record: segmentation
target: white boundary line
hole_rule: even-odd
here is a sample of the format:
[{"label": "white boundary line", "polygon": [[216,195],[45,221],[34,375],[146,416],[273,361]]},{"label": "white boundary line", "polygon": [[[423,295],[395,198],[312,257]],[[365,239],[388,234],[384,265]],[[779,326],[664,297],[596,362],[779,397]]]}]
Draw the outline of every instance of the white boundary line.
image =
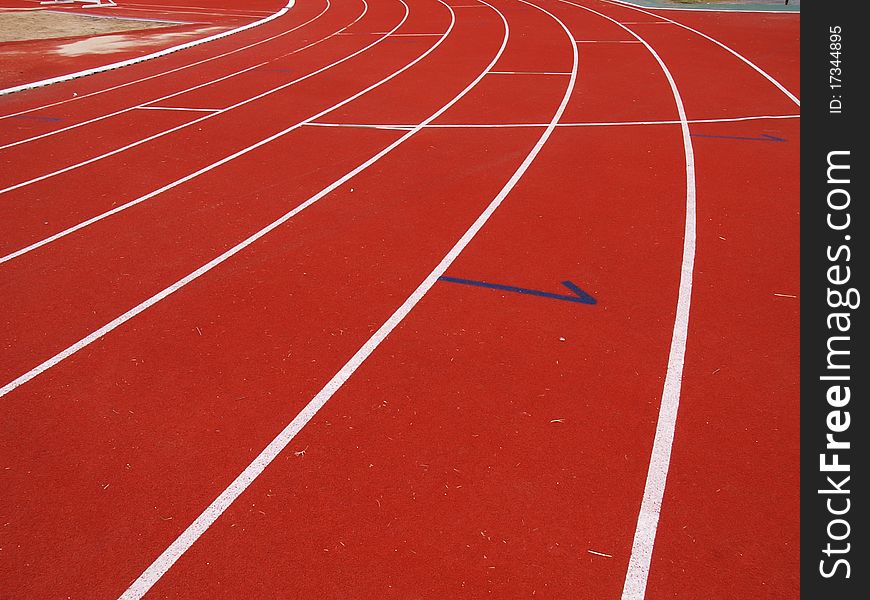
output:
[{"label": "white boundary line", "polygon": [[[0,195],[43,181],[50,178],[94,163],[196,124],[215,117],[280,91],[325,71],[361,54],[390,37],[392,32],[386,32],[380,38],[347,56],[307,74],[217,111],[159,132],[104,153],[78,162],[56,170],[0,189]],[[298,52],[323,41],[336,34],[331,35],[311,43],[292,52]],[[349,27],[361,18],[368,8],[368,4],[363,0],[365,11],[355,20],[342,29]],[[267,61],[247,68],[243,71],[248,71],[266,64],[271,61]],[[150,101],[157,102],[178,95],[177,93]],[[141,107],[133,106],[118,112],[127,112]],[[81,124],[86,124],[105,117],[104,115]],[[198,86],[210,85],[218,80],[214,80]],[[234,73],[220,78],[225,79],[238,74]],[[7,146],[16,145],[12,143]],[[404,5],[403,1],[398,1]]]},{"label": "white boundary line", "polygon": [[[736,57],[761,75],[776,87],[783,93],[795,104],[799,107],[801,101],[778,81],[754,63],[730,47],[708,35],[679,22],[634,6],[620,0],[601,0],[609,3],[626,6],[644,14],[658,18],[683,28],[704,38],[719,46]],[[748,12],[764,12],[762,11],[745,11]],[[778,11],[777,14],[783,14]]]},{"label": "white boundary line", "polygon": [[[236,478],[140,576],[119,599],[130,600],[141,598],[251,484],[286,447],[302,429],[410,312],[433,286],[485,224],[526,171],[545,144],[566,107],[575,83],[578,63],[576,45],[572,44],[574,58],[573,75],[551,123],[521,164],[498,194],[438,264],[403,303],[357,351],[297,415]],[[503,20],[505,30],[504,41],[492,65],[504,51],[509,37],[509,27],[504,15],[491,5]],[[566,26],[551,13],[524,0],[518,0],[552,16],[570,36]],[[482,79],[484,72],[453,101],[457,100]],[[448,105],[427,120],[433,119],[450,106]]]},{"label": "white boundary line", "polygon": [[489,74],[508,75],[554,75],[569,76],[572,74],[568,72],[556,72],[534,71],[490,71]]},{"label": "white boundary line", "polygon": [[635,40],[575,40],[575,43],[583,43],[587,44],[596,43],[609,43],[632,44],[640,44]]},{"label": "white boundary line", "polygon": [[[149,298],[2,387],[0,393],[1,398],[104,336],[118,327],[229,259],[321,199],[370,166],[423,128],[419,127],[395,141],[372,157],[293,209],[178,281]],[[453,10],[449,8],[451,15],[451,22],[441,39],[411,62],[383,79],[323,112],[324,114],[340,107],[387,82],[412,67],[435,50],[452,32],[455,21]],[[244,153],[269,142],[300,125],[294,126],[235,154],[179,181],[176,185],[223,164]],[[434,120],[471,90],[482,75],[426,121]],[[129,203],[99,217],[104,218],[134,204]],[[133,202],[138,203],[164,190],[160,189]],[[409,11],[407,4],[400,0],[406,8],[406,18]],[[404,23],[404,18],[396,29]],[[441,0],[437,0],[442,4],[447,5]]]},{"label": "white boundary line", "polygon": [[152,53],[138,57],[72,73],[3,89],[0,89],[0,96],[33,89],[103,72],[132,65],[149,60],[162,57],[166,55],[230,36],[270,22],[286,14],[295,4],[296,0],[288,0],[287,5],[278,11],[266,17],[239,27],[197,40],[174,46]]},{"label": "white boundary line", "polygon": [[212,108],[186,107],[151,106],[143,105],[132,107],[132,110],[153,110],[176,111],[210,112],[219,112],[223,109]]},{"label": "white boundary line", "polygon": [[[274,134],[187,175],[146,194],[86,220],[4,256],[0,257],[0,265],[62,238],[159,195],[246,154],[299,128],[308,120],[318,118],[352,101],[393,78],[426,56],[444,40],[442,38],[415,60],[389,76],[334,105],[306,119],[288,127]],[[343,62],[379,43],[390,36],[392,32],[386,32],[383,37],[350,55],[343,58],[337,62]],[[402,19],[391,31],[397,30],[404,24],[410,11],[404,0],[398,0],[405,8],[405,13]],[[212,113],[183,125],[185,126],[208,118],[220,113]],[[0,189],[0,193],[14,188]],[[313,72],[305,77],[317,74]],[[162,134],[151,137],[158,137]],[[325,70],[328,66],[320,70]]]},{"label": "white boundary line", "polygon": [[559,1],[590,12],[617,24],[643,44],[658,63],[669,84],[679,114],[685,157],[686,187],[684,236],[676,311],[665,378],[654,440],[643,494],[622,594],[622,600],[640,600],[644,599],[655,539],[668,472],[680,399],[689,323],[694,265],[696,250],[696,195],[694,153],[686,111],[675,80],[663,60],[647,41],[631,29],[609,16],[567,0]]},{"label": "white boundary line", "polygon": [[[682,124],[681,120],[656,120],[652,121],[624,121],[602,122],[562,122],[555,124],[559,128],[621,126],[667,125]],[[470,123],[466,124],[430,124],[425,127],[433,129],[491,128],[541,128],[546,127],[547,123]],[[757,120],[767,120],[800,119],[800,114],[792,115],[763,115],[701,119],[690,119],[687,123],[720,123],[741,122]],[[308,121],[303,125],[321,127],[339,127],[408,130],[414,127],[414,125],[404,124],[381,124],[316,122]]]},{"label": "white boundary line", "polygon": [[134,80],[92,92],[72,97],[12,113],[0,115],[0,120],[6,119],[67,103],[78,101],[91,97],[171,74],[243,51],[289,34],[319,19],[330,6],[329,0],[327,0],[325,8],[317,15],[293,28],[235,49],[208,57],[195,62]]},{"label": "white boundary line", "polygon": [[[0,151],[56,135],[132,111],[154,103],[159,102],[222,82],[266,65],[270,63],[305,50],[334,36],[359,21],[368,12],[368,6],[365,0],[362,0],[363,12],[350,23],[335,32],[299,48],[247,67],[184,89],[125,108],[104,114],[67,126],[0,145]],[[323,15],[331,7],[330,0],[327,0],[325,8],[319,14],[308,21],[283,33],[289,33],[298,29]],[[218,109],[221,113],[241,105],[245,103],[244,102],[222,109]],[[8,191],[4,188],[0,193]],[[180,127],[186,127],[189,123]],[[178,130],[174,128],[169,131]]]}]

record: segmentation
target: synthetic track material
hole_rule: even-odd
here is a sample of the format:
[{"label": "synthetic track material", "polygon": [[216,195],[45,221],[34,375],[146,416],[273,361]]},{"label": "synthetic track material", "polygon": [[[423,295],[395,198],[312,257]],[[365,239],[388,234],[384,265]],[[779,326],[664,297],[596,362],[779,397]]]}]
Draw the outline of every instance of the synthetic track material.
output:
[{"label": "synthetic track material", "polygon": [[[11,597],[116,597],[131,585],[127,596],[184,597],[459,597],[469,595],[576,597],[638,597],[774,598],[797,594],[797,480],[770,480],[765,499],[748,492],[768,471],[753,459],[758,449],[780,457],[783,472],[797,472],[797,121],[798,83],[791,60],[746,32],[770,27],[772,40],[791,44],[799,17],[662,13],[665,24],[642,24],[655,14],[600,1],[499,0],[492,2],[407,0],[407,20],[401,2],[335,1],[302,5],[283,36],[281,20],[186,52],[76,81],[87,98],[69,101],[61,84],[13,96],[9,109],[68,121],[6,119],[11,142],[121,110],[117,115],[3,150],[18,182],[135,139],[201,118],[206,112],[126,109],[203,83],[164,107],[222,108],[347,57],[399,25],[384,41],[287,89],[89,165],[3,194],[6,254],[177,181],[177,185],[0,264],[3,282],[3,420],[4,556],[0,585]],[[642,584],[626,583],[678,306],[687,217],[685,148],[695,147],[698,243],[680,405],[659,523]],[[599,300],[592,306],[437,281],[441,275],[559,293],[569,279]],[[271,59],[273,67],[208,82]],[[730,86],[709,85],[704,73],[727,73]],[[752,557],[777,555],[781,542],[794,550],[762,565]],[[779,245],[769,232],[777,227],[792,241]],[[674,87],[686,103],[683,116],[674,104]],[[615,19],[649,43],[638,43]]]}]

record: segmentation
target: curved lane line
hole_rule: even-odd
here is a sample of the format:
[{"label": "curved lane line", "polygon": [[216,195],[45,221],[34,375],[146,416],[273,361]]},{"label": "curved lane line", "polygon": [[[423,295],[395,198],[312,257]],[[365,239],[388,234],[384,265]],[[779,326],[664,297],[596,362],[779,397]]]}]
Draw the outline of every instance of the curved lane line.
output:
[{"label": "curved lane line", "polygon": [[[48,179],[94,163],[196,124],[220,115],[283,90],[336,66],[368,50],[381,42],[393,33],[387,32],[376,40],[353,53],[305,75],[240,101],[230,106],[213,111],[206,115],[145,137],[125,145],[45,174],[0,189],[0,194],[7,193]],[[78,125],[67,127],[70,129],[137,108],[141,105],[107,115],[104,115]],[[311,43],[288,54],[299,52],[338,34],[336,31],[331,35]],[[355,24],[368,10],[367,0],[362,0],[364,5],[363,13],[352,22],[342,28],[339,32]],[[262,66],[270,61],[265,62],[246,68],[243,72]],[[22,142],[15,142],[3,147],[14,146]],[[236,73],[222,78],[226,79],[240,73]],[[168,98],[164,97],[150,102],[156,102]],[[37,137],[45,137],[54,133],[48,133]]]},{"label": "curved lane line", "polygon": [[84,94],[75,96],[61,100],[3,115],[0,115],[0,120],[6,119],[71,102],[79,101],[91,97],[171,74],[237,53],[287,35],[320,18],[330,6],[328,1],[323,11],[314,17],[290,29],[263,39],[229,51],[214,55],[204,59],[144,77]]},{"label": "curved lane line", "polygon": [[233,35],[262,25],[279,18],[288,12],[295,4],[296,0],[288,0],[287,5],[278,11],[267,17],[239,27],[197,40],[178,45],[149,54],[138,57],[64,75],[3,89],[0,89],[0,96],[33,89],[67,81],[132,65],[160,57]]},{"label": "curved lane line", "polygon": [[[103,114],[71,125],[4,144],[0,146],[0,151],[56,135],[135,110],[144,106],[169,99],[193,91],[207,87],[258,68],[311,47],[336,35],[344,29],[355,23],[365,15],[368,9],[367,3],[363,0],[363,13],[350,23],[341,29],[293,51],[282,54],[253,65],[187,88],[156,98],[142,102],[138,102],[134,105],[116,111]],[[327,0],[327,4],[323,11],[313,20],[324,14],[330,6],[329,0]],[[303,25],[299,25],[295,30]]]},{"label": "curved lane line", "polygon": [[605,14],[567,0],[557,0],[590,12],[615,23],[643,44],[659,65],[669,84],[679,115],[685,156],[686,186],[684,237],[676,311],[666,373],[654,440],[645,485],[622,594],[622,600],[640,600],[644,598],[658,522],[668,473],[680,398],[689,322],[694,264],[696,252],[696,194],[694,154],[686,111],[675,80],[663,60],[648,42],[630,28]]},{"label": "curved lane line", "polygon": [[[327,114],[367,93],[393,78],[412,66],[431,52],[440,44],[449,32],[449,29],[439,41],[414,60],[389,76],[332,106],[287,128],[229,155],[202,168],[135,199],[115,207],[61,231],[1,257],[0,265],[69,235],[82,229],[159,195],[191,180],[286,135],[304,125],[307,120],[314,119]],[[405,14],[402,20],[390,31],[368,46],[347,57],[343,58],[339,63],[352,57],[381,42],[404,24],[409,14],[409,9],[403,0],[399,0],[405,8]],[[215,112],[206,116],[211,118]]]},{"label": "curved lane line", "polygon": [[[134,307],[0,388],[1,398],[94,342],[229,259],[321,199],[344,183],[376,162],[410,137],[410,132],[293,209],[189,274]],[[64,235],[144,201],[155,195],[227,162],[241,155],[266,144],[299,127],[300,123],[261,141],[254,145],[227,157],[173,184],[117,208],[68,230]],[[450,9],[451,19],[449,27],[438,41],[421,55],[400,69],[365,89],[322,112],[324,114],[337,109],[385,83],[412,67],[435,50],[451,34],[455,20],[455,14],[443,0],[437,1]],[[429,119],[434,119],[458,100],[474,86],[469,86]],[[59,234],[38,244],[43,245],[58,238]],[[423,129],[419,127],[413,133]],[[9,260],[4,256],[3,261]]]},{"label": "curved lane line", "polygon": [[[801,101],[783,85],[773,77],[751,61],[730,47],[708,35],[701,32],[691,27],[663,16],[635,6],[613,0],[601,0],[622,6],[661,19],[678,26],[698,35],[719,46],[736,57],[765,78],[776,87],[784,94],[795,104],[799,107]],[[778,14],[788,14],[780,11]]]},{"label": "curved lane line", "polygon": [[[549,15],[561,25],[572,41],[574,62],[570,83],[552,120],[528,155],[498,194],[441,261],[406,300],[325,385],[321,390],[242,472],[145,571],[119,599],[130,600],[141,598],[249,486],[286,447],[298,433],[342,386],[433,286],[487,221],[529,167],[555,128],[567,105],[574,87],[578,67],[577,50],[566,26],[548,11],[524,0],[518,0]],[[476,85],[486,74],[485,70],[468,87],[449,103],[398,141],[396,145],[422,129],[424,125],[438,117]],[[491,69],[502,55],[509,38],[509,26],[503,14],[490,4],[480,1],[498,13],[504,23],[504,38],[501,47],[487,70]]]}]

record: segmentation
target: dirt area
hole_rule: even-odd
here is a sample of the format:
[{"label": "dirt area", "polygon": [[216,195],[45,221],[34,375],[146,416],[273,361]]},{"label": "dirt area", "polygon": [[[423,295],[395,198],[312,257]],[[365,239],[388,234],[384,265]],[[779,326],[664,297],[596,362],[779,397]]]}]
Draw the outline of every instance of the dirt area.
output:
[{"label": "dirt area", "polygon": [[158,28],[171,26],[176,23],[148,21],[88,15],[50,10],[34,10],[30,11],[0,11],[0,42],[42,39],[76,36],[88,36],[114,32]]}]

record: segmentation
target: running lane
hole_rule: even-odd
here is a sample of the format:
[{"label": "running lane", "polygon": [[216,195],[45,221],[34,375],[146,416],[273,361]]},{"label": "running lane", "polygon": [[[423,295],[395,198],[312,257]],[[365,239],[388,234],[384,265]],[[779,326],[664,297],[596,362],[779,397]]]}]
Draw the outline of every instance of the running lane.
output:
[{"label": "running lane", "polygon": [[[2,145],[29,139],[39,135],[51,135],[100,117],[105,118],[123,109],[153,102],[161,98],[169,99],[191,88],[208,85],[212,82],[241,76],[254,66],[293,52],[333,33],[359,16],[364,6],[363,0],[328,2],[308,2],[272,23],[206,45],[210,52],[193,60],[191,55],[198,47],[121,69],[8,96],[0,120],[4,123]],[[28,101],[26,105],[16,110],[10,100]],[[53,92],[57,99],[39,97]],[[248,85],[258,85],[255,78]]]},{"label": "running lane", "polygon": [[655,14],[660,19],[672,21],[693,29],[728,47],[756,65],[763,66],[763,70],[777,80],[799,98],[800,87],[800,12],[754,13],[750,14],[728,11],[658,11],[641,9],[645,12],[636,11],[635,17],[638,21],[645,15]]},{"label": "running lane", "polygon": [[[142,202],[63,238],[0,265],[4,275],[4,335],[15,343],[4,351],[3,372],[7,382],[193,270],[316,193],[398,137],[396,132],[349,129],[295,128],[286,134]],[[392,80],[369,93],[389,95],[393,89],[405,89],[413,79],[437,72],[445,73],[425,98],[418,101],[414,120],[421,120],[458,92],[479,69],[478,60],[455,60],[460,47],[469,47],[471,32],[465,27],[450,34],[441,52],[416,66],[405,78]],[[389,64],[392,72],[426,53],[440,37],[416,37],[391,40],[378,54],[358,57],[364,62],[346,66],[338,81],[355,83],[351,91],[361,91],[366,83],[358,79],[371,77]],[[441,11],[436,23],[443,33],[449,26],[449,13],[442,4],[428,3]],[[130,197],[110,190],[96,200],[117,205]],[[297,123],[323,108],[320,104],[301,111]],[[168,259],[154,262],[153,257],[166,251]],[[42,322],[42,328],[28,327],[33,318]],[[315,89],[335,91],[328,82]],[[292,169],[286,170],[284,160],[292,160]],[[429,20],[436,15],[421,9]],[[143,189],[153,191],[153,182]],[[88,299],[82,302],[83,289]]]},{"label": "running lane", "polygon": [[[637,94],[615,75],[596,73],[592,59],[620,64],[605,44],[624,40],[623,30],[580,9],[546,3],[580,41],[581,75],[568,108],[574,127],[557,128],[536,162],[447,275],[567,293],[557,282],[569,278],[599,299],[595,307],[441,281],[277,460],[158,584],[157,595],[219,597],[265,594],[292,581],[299,596],[344,597],[360,592],[389,596],[533,593],[544,596],[617,597],[622,583],[657,413],[678,280],[684,195],[679,127],[671,124],[603,128],[588,123],[625,120],[625,107],[634,107],[636,119],[673,121],[676,115],[666,82],[642,46],[618,46],[627,80],[649,88],[639,108]],[[448,128],[427,130],[229,263],[4,398],[7,458],[4,488],[21,491],[4,503],[17,569],[14,592],[27,582],[42,590],[115,596],[245,465],[404,298],[505,182],[542,128]],[[750,160],[791,160],[796,122],[693,124],[698,153],[700,247],[721,249],[698,260],[691,340],[675,454],[647,597],[765,597],[761,581],[796,586],[780,563],[754,564],[744,587],[710,572],[711,563],[726,574],[747,540],[758,553],[777,553],[748,533],[770,517],[795,541],[786,513],[741,524],[759,499],[744,496],[751,438],[775,448],[796,424],[771,405],[750,402],[755,356],[774,356],[773,334],[795,335],[794,247],[764,261],[756,248],[771,250],[775,211],[792,200],[788,174],[756,176],[745,167]],[[552,116],[572,61],[554,22],[514,2],[498,2],[528,52],[511,43],[495,70],[435,124],[535,122]],[[409,97],[407,81],[324,118],[291,148],[382,147],[404,132],[331,125],[418,121],[412,102],[397,110],[388,100]],[[476,57],[450,52],[451,67],[463,56],[481,69],[499,44],[500,20],[479,7],[455,10],[475,31]],[[775,382],[753,381],[789,404],[789,361],[771,361]],[[240,168],[189,196],[240,196],[225,184],[247,173]],[[243,200],[296,194],[296,181],[275,179]],[[215,219],[173,215],[192,230],[174,249],[213,227]],[[735,418],[778,418],[776,428],[734,430]],[[737,178],[747,179],[740,208],[758,220],[747,224],[730,193]],[[118,273],[149,277],[140,254]],[[710,379],[733,369],[740,374],[711,394]],[[735,461],[702,462],[711,444]],[[91,256],[110,256],[112,243],[83,245]],[[168,255],[146,230],[142,242],[164,261]],[[787,482],[772,492],[787,508],[791,488]],[[126,223],[130,248],[142,221]],[[747,356],[734,357],[731,340],[746,344]],[[709,588],[692,587],[698,572],[711,581]],[[724,273],[736,259],[746,264],[735,276]],[[693,359],[692,343],[715,349]],[[698,110],[720,111],[716,96]],[[45,273],[54,278],[66,267],[61,261]],[[674,70],[680,87],[692,76]],[[58,491],[46,505],[44,488]]]},{"label": "running lane", "polygon": [[[684,215],[685,170],[679,126],[559,128],[493,217],[448,271],[449,276],[571,294],[558,282],[572,280],[599,299],[593,306],[440,281],[265,471],[153,589],[157,597],[240,597],[277,589],[289,597],[617,597],[621,589],[646,470],[673,321]],[[515,38],[484,84],[438,120],[439,125],[471,124],[470,117],[486,115],[489,123],[509,124],[519,93],[539,94],[538,85],[572,69],[572,43],[555,19],[525,4],[498,2],[512,28],[534,34]],[[646,84],[650,113],[671,121],[677,114],[666,81],[642,46],[621,49],[624,70]],[[579,120],[617,119],[620,113],[605,114],[602,94],[621,106],[623,88],[605,77],[571,96],[569,110]],[[462,146],[530,130],[538,138],[543,127],[442,127],[427,134],[435,149],[463,139]],[[603,42],[622,37],[618,26],[547,3],[578,39]],[[459,204],[441,194],[426,194],[419,204],[437,203],[450,210],[409,234],[421,239],[471,202],[488,202],[495,194],[479,185],[466,189]],[[464,168],[479,179],[493,172],[493,154],[481,153]],[[556,102],[536,106],[531,118],[553,118]],[[428,160],[404,177],[405,188],[431,168]],[[567,93],[569,77],[562,77],[551,98]],[[596,67],[580,53],[580,76]],[[419,266],[435,267],[438,256]],[[476,214],[465,214],[466,228]]]},{"label": "running lane", "polygon": [[[419,276],[419,265],[439,255],[476,208],[460,191],[474,185],[487,187],[482,199],[492,195],[515,164],[515,157],[532,144],[534,136],[521,132],[462,146],[415,137],[358,184],[347,185],[264,240],[222,271],[149,310],[120,337],[110,336],[113,348],[91,348],[4,397],[4,427],[17,434],[4,436],[3,457],[14,457],[16,466],[4,471],[4,488],[16,491],[3,501],[10,528],[5,531],[17,568],[3,585],[18,595],[87,594],[90,598],[117,595],[286,422],[391,310]],[[432,61],[447,60],[467,76],[471,64],[479,74],[497,52],[504,36],[499,16],[488,9],[456,23],[456,42],[432,55]],[[460,216],[425,236],[413,235],[404,224],[430,221],[445,210],[439,202],[409,202],[428,193],[450,200]],[[480,156],[497,148],[509,150],[494,159],[492,173],[451,175],[472,156]],[[363,135],[396,137],[397,133],[349,128],[328,132],[354,147]],[[400,174],[417,164],[431,165],[432,173],[405,190]],[[104,376],[82,378],[80,359],[97,361]],[[277,197],[295,192],[294,185],[279,178],[270,183]],[[48,503],[39,501],[46,484],[62,490]],[[415,84],[412,70],[397,85]],[[265,315],[282,315],[273,325],[264,322]],[[33,439],[52,439],[52,444],[33,445]],[[215,393],[215,382],[224,381],[228,387]],[[56,395],[61,389],[74,392],[62,400]],[[201,465],[223,464],[219,472]],[[312,133],[326,135],[324,128],[309,128]],[[47,420],[37,415],[47,409],[52,415]],[[99,572],[98,580],[81,576]]]},{"label": "running lane", "polygon": [[[397,31],[407,20],[407,11],[400,2],[380,4],[356,24],[377,28],[378,35],[367,35],[365,40],[357,41],[349,36],[340,37],[342,47],[329,50],[327,57],[316,57],[318,68],[311,67],[299,76],[277,74],[283,81],[275,81],[275,73],[265,73],[273,82],[270,89],[255,96],[246,96],[229,110],[197,116],[194,121],[182,111],[145,110],[129,125],[123,117],[115,127],[135,131],[136,121],[180,119],[180,126],[141,138],[137,141],[76,163],[62,156],[58,157],[65,166],[57,170],[47,170],[37,162],[30,165],[30,179],[13,173],[3,194],[6,200],[2,209],[9,218],[4,255],[52,235],[189,175],[301,122],[359,92],[378,79],[387,76],[424,52],[437,38],[422,38],[411,44],[399,42],[393,49],[387,43],[390,31]],[[32,151],[35,143],[55,149],[58,139],[54,137],[9,149],[9,153]],[[103,144],[112,137],[101,136],[92,143]],[[233,94],[240,96],[245,92],[236,90]]]},{"label": "running lane", "polygon": [[[290,32],[311,22],[324,12],[324,8],[328,6],[325,0],[304,0],[281,16],[258,26],[171,54],[125,67],[21,92],[0,96],[0,106],[4,115],[58,103],[76,103],[89,98],[90,94],[111,88],[115,85],[122,85],[129,90],[142,80],[151,81],[177,69],[183,72],[192,65],[223,60],[224,55],[233,56],[235,52],[253,44]],[[340,5],[348,3],[343,0],[336,0]],[[112,60],[103,58],[103,64]]]},{"label": "running lane", "polygon": [[[698,248],[683,386],[673,451],[646,594],[649,599],[682,597],[771,599],[799,596],[799,248],[799,167],[800,143],[798,118],[691,124],[698,185]],[[672,70],[691,116],[798,114],[800,108],[761,74],[710,40],[669,24],[631,26],[643,32]],[[799,17],[748,13],[704,15],[663,11],[663,17],[686,23],[743,54],[792,93],[799,92],[795,47]],[[595,7],[622,20],[640,20],[635,10]]]},{"label": "running lane", "polygon": [[[172,133],[179,122],[192,124],[206,121],[292,86],[292,82],[320,70],[356,52],[372,40],[355,42],[337,36],[342,30],[360,23],[388,30],[398,22],[405,10],[399,2],[389,2],[370,12],[363,1],[348,2],[345,9],[334,9],[335,18],[322,17],[317,20],[318,32],[311,32],[315,22],[295,36],[273,40],[266,47],[257,46],[221,61],[198,65],[188,78],[175,77],[145,82],[130,90],[125,88],[53,109],[49,112],[28,113],[7,121],[40,122],[42,127],[8,136],[0,146],[5,162],[19,165],[16,173],[3,180],[6,185],[16,184],[87,161],[92,161],[116,150],[166,132]],[[267,113],[260,124],[267,125],[272,121]],[[253,123],[242,129],[258,131]]]}]

